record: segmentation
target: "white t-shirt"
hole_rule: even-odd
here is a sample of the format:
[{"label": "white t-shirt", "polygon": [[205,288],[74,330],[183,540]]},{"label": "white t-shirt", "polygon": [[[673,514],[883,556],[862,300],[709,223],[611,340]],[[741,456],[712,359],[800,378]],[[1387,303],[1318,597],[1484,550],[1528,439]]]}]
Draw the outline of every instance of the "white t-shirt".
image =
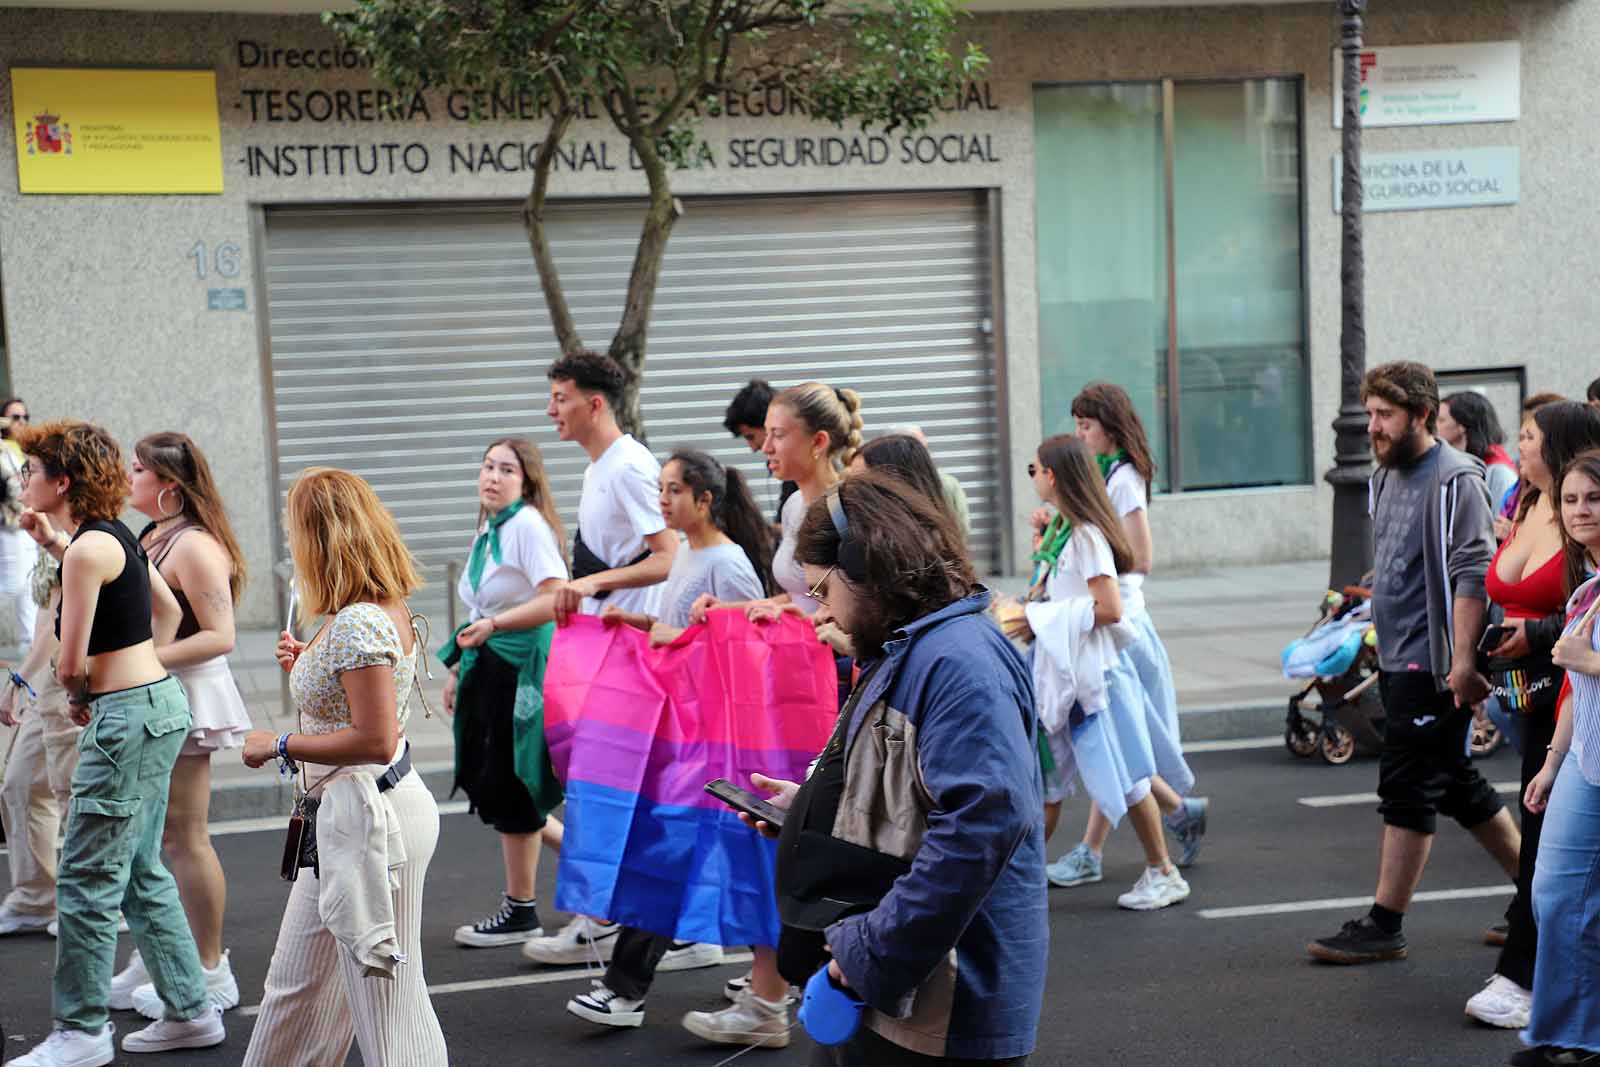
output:
[{"label": "white t-shirt", "polygon": [[673,627],[688,628],[691,605],[704,593],[710,593],[720,601],[736,602],[760,599],[766,595],[754,567],[739,544],[727,543],[697,550],[681,545],[673,560],[671,570],[663,586],[661,622]]},{"label": "white t-shirt", "polygon": [[806,580],[803,565],[796,561],[795,554],[798,532],[803,522],[807,506],[800,493],[795,491],[786,502],[781,513],[781,540],[773,561],[773,576],[779,586],[807,616],[814,614],[821,604],[807,594],[810,587]]},{"label": "white t-shirt", "polygon": [[1046,590],[1049,600],[1058,601],[1074,597],[1092,597],[1088,581],[1101,576],[1118,577],[1112,551],[1103,533],[1093,525],[1073,526],[1071,534],[1046,582]]},{"label": "white t-shirt", "polygon": [[[660,508],[659,463],[644,445],[625,433],[585,470],[579,509],[579,530],[586,546],[612,569],[626,566],[646,550],[644,538],[667,529]],[[661,585],[615,590],[604,600],[585,599],[583,612],[596,615],[604,604],[613,604],[623,610],[658,617]]]},{"label": "white t-shirt", "polygon": [[[1113,472],[1106,485],[1115,514],[1121,519],[1134,512],[1148,509],[1148,485],[1132,463],[1125,462]],[[1136,572],[1118,576],[1124,619],[1132,620],[1145,613],[1146,609],[1142,588],[1146,575]]]},{"label": "white t-shirt", "polygon": [[[464,568],[458,582],[457,594],[470,610],[469,621],[474,621],[506,610],[535,598],[540,583],[550,579],[567,579],[568,571],[553,530],[536,508],[526,504],[501,526],[498,532],[502,559],[498,564],[487,555],[478,590],[472,591],[469,575]],[[479,528],[480,536],[487,523]]]}]

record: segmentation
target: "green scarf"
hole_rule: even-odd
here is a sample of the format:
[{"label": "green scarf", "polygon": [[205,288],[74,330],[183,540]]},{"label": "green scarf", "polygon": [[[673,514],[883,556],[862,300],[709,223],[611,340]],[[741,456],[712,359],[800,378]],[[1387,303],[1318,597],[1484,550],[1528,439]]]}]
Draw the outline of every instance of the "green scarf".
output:
[{"label": "green scarf", "polygon": [[1110,455],[1095,454],[1095,458],[1100,470],[1103,480],[1108,477],[1111,470],[1117,463],[1127,458],[1125,451],[1119,450]]},{"label": "green scarf", "polygon": [[1071,523],[1058,513],[1043,532],[1038,549],[1029,557],[1036,565],[1030,585],[1039,585],[1054,568],[1071,535]]},{"label": "green scarf", "polygon": [[488,518],[485,529],[474,542],[467,568],[467,575],[472,591],[477,592],[488,559],[492,558],[496,564],[503,562],[498,529],[521,510],[525,502],[519,499]]},{"label": "green scarf", "polygon": [[[564,800],[564,787],[556,776],[545,741],[542,684],[555,627],[551,622],[530,630],[493,630],[485,646],[519,670],[513,707],[513,765],[518,778],[528,790],[538,812],[545,816]],[[480,648],[460,648],[456,639],[467,624],[460,626],[437,654],[447,666],[458,666],[457,693],[462,691],[480,655]],[[452,722],[456,755],[456,783],[461,781],[460,754],[466,746],[463,715],[456,714]],[[509,517],[509,508],[499,514]]]}]

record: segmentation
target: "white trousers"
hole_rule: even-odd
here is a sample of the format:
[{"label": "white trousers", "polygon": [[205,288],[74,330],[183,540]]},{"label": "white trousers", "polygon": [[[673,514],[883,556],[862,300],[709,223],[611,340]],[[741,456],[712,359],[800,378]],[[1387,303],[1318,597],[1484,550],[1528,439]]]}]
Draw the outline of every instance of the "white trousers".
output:
[{"label": "white trousers", "polygon": [[426,989],[421,941],[421,923],[424,879],[440,833],[436,801],[414,771],[385,795],[400,818],[407,862],[400,867],[395,912],[399,949],[408,956],[392,979],[362,977],[362,966],[335,941],[320,919],[318,908],[319,883],[310,870],[303,870],[292,887],[270,964],[260,1013],[244,1061],[245,1067],[336,1067],[345,1063],[353,1037],[367,1067],[445,1067],[448,1063],[447,1045]]},{"label": "white trousers", "polygon": [[8,842],[12,889],[4,904],[15,911],[35,915],[55,915],[58,837],[71,795],[71,780],[78,756],[76,745],[81,729],[69,719],[65,691],[49,672],[41,672],[40,699],[23,703],[21,724],[13,737],[0,791],[0,819]]}]

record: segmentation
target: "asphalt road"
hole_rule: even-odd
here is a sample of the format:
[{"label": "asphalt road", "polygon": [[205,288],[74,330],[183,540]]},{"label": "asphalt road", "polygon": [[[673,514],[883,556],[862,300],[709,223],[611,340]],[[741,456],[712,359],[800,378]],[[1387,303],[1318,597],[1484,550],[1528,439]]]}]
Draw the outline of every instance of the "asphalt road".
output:
[{"label": "asphalt road", "polygon": [[[1138,845],[1126,826],[1114,836],[1106,854],[1105,883],[1051,893],[1052,951],[1036,1065],[1131,1064],[1325,1065],[1502,1063],[1519,1045],[1514,1034],[1479,1027],[1463,1016],[1462,1005],[1489,975],[1496,957],[1480,936],[1508,902],[1500,873],[1467,835],[1452,824],[1443,828],[1422,888],[1426,892],[1480,890],[1480,895],[1420,902],[1407,920],[1411,959],[1361,968],[1335,968],[1306,961],[1304,943],[1365,910],[1365,905],[1316,903],[1372,893],[1379,823],[1370,801],[1310,807],[1300,799],[1365,793],[1375,788],[1376,762],[1362,759],[1339,769],[1293,759],[1280,746],[1192,754],[1202,793],[1212,796],[1211,833],[1198,863],[1187,873],[1195,892],[1187,904],[1149,915],[1118,911],[1114,900],[1140,873]],[[648,1002],[646,1025],[639,1031],[604,1031],[564,1013],[565,1000],[589,986],[582,970],[550,971],[525,963],[515,949],[463,950],[450,940],[454,926],[484,914],[497,903],[500,863],[494,835],[465,814],[449,814],[428,879],[425,965],[454,1065],[718,1064],[736,1050],[703,1046],[677,1024],[684,1011],[720,1005],[720,984],[748,964],[662,975]],[[286,890],[276,876],[281,829],[219,835],[217,846],[230,879],[227,940],[247,1006],[257,1004]],[[0,940],[0,1017],[7,1035],[2,1059],[21,1055],[48,1028],[53,940],[29,935]],[[117,1063],[208,1065],[240,1062],[254,1018],[233,1011],[226,1043],[215,1051],[119,1058]],[[806,1064],[810,1043],[798,1030],[789,1050],[755,1050],[739,1060],[740,1066]],[[1073,800],[1049,853],[1054,859],[1075,841],[1087,806]],[[1506,752],[1482,764],[1494,782],[1515,778],[1515,760]],[[1215,910],[1297,904],[1301,910],[1239,916]],[[541,897],[553,897],[554,862],[542,872]],[[119,1034],[143,1024],[133,1013],[118,1013]],[[567,917],[547,914],[550,928]]]}]

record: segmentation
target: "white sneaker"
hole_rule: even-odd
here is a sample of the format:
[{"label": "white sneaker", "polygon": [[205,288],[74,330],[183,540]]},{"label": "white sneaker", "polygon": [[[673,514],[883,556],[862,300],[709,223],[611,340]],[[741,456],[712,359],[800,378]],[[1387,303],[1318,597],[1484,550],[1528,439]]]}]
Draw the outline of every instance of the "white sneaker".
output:
[{"label": "white sneaker", "polygon": [[697,1011],[687,1013],[682,1020],[683,1027],[696,1036],[713,1043],[770,1048],[783,1048],[789,1044],[790,1030],[787,1003],[770,1003],[746,988],[730,1007],[714,1012]]},{"label": "white sneaker", "polygon": [[1487,1025],[1510,1029],[1523,1029],[1528,1026],[1531,1006],[1531,992],[1496,972],[1486,983],[1485,987],[1467,1001],[1465,1008],[1465,1014]]},{"label": "white sneaker", "polygon": [[10,1062],[9,1067],[103,1067],[113,1062],[115,1053],[113,1042],[114,1025],[108,1022],[98,1031],[86,1031],[70,1029],[56,1029],[42,1042],[25,1055]]},{"label": "white sneaker", "polygon": [[133,1008],[133,995],[138,988],[151,982],[151,978],[142,960],[139,950],[135,948],[129,957],[124,969],[113,976],[110,986],[108,1006],[114,1010],[129,1010]]},{"label": "white sneaker", "polygon": [[643,999],[630,999],[622,997],[599,980],[593,980],[593,991],[575,997],[567,1003],[566,1010],[575,1016],[600,1025],[621,1028],[641,1026],[644,1018]]},{"label": "white sneaker", "polygon": [[615,923],[602,923],[584,916],[576,916],[555,935],[533,938],[525,942],[522,949],[524,957],[535,962],[550,965],[569,965],[589,963],[603,964],[610,961],[621,926]]},{"label": "white sneaker", "polygon": [[720,946],[703,943],[691,943],[674,941],[672,947],[665,953],[656,969],[658,973],[696,969],[722,964],[724,952]]},{"label": "white sneaker", "polygon": [[[237,1006],[240,1000],[239,991],[229,958],[229,953],[225,949],[216,968],[210,970],[202,969],[209,1002],[224,1012]],[[151,982],[138,987],[131,996],[132,1008],[147,1019],[160,1020],[165,1017],[165,1006]]]},{"label": "white sneaker", "polygon": [[53,916],[48,914],[37,914],[19,911],[5,905],[0,905],[0,935],[46,931],[54,922]]},{"label": "white sneaker", "polygon": [[1118,905],[1125,909],[1140,911],[1157,910],[1179,903],[1188,898],[1192,890],[1175,867],[1166,875],[1154,868],[1147,868],[1131,890],[1119,896]]},{"label": "white sneaker", "polygon": [[220,1044],[227,1038],[220,1009],[212,1007],[191,1020],[161,1020],[128,1035],[122,1041],[122,1051],[130,1053],[147,1053],[181,1049],[207,1048]]}]

